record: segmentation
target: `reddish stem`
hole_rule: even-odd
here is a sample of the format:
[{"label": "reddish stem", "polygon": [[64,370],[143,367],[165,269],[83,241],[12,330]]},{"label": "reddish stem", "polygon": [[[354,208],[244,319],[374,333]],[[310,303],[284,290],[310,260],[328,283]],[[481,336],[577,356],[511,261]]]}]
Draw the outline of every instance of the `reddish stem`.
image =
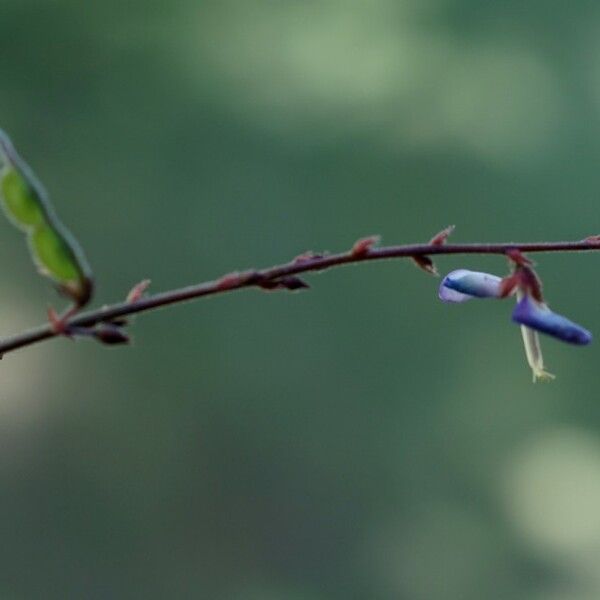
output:
[{"label": "reddish stem", "polygon": [[[502,243],[490,244],[418,244],[382,247],[377,248],[369,247],[357,253],[355,248],[343,253],[321,256],[308,253],[288,263],[259,270],[254,270],[237,273],[215,280],[140,298],[134,302],[119,303],[96,310],[80,314],[69,321],[69,326],[80,327],[90,327],[102,322],[175,304],[206,296],[225,293],[248,287],[266,287],[265,282],[272,282],[288,276],[315,271],[320,271],[348,264],[386,259],[433,255],[470,254],[486,254],[505,255],[514,250],[530,253],[547,252],[576,252],[600,250],[600,238],[593,236],[585,240],[570,242]],[[47,324],[0,341],[0,355],[49,339],[57,335],[51,324]]]}]

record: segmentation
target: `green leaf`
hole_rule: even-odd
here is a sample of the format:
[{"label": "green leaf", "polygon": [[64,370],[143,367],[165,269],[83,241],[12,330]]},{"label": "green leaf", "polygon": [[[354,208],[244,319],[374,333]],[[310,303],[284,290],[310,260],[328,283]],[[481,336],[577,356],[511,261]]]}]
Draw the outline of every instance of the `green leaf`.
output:
[{"label": "green leaf", "polygon": [[33,260],[41,273],[53,279],[61,290],[71,298],[78,306],[82,306],[88,302],[92,294],[93,286],[90,268],[81,249],[73,237],[57,218],[45,190],[33,173],[16,152],[8,136],[0,129],[0,198],[2,206],[10,220],[26,233]]},{"label": "green leaf", "polygon": [[40,225],[45,221],[45,217],[40,199],[37,193],[17,171],[12,168],[8,168],[3,177],[1,183],[2,198],[5,210],[17,226],[26,229],[31,226]]}]

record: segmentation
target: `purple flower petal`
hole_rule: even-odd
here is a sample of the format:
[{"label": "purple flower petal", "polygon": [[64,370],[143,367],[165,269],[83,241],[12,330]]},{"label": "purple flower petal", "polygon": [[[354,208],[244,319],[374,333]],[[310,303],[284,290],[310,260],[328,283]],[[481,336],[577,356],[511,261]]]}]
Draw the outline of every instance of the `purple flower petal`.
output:
[{"label": "purple flower petal", "polygon": [[461,293],[454,290],[442,284],[439,288],[438,295],[439,299],[444,302],[451,303],[459,303],[467,301],[472,299],[475,297],[470,295]]},{"label": "purple flower petal", "polygon": [[591,342],[593,336],[589,331],[565,317],[550,310],[546,305],[536,301],[530,295],[525,295],[517,304],[513,312],[512,317],[513,321],[520,324],[552,336],[566,342],[579,345],[585,345]]},{"label": "purple flower petal", "polygon": [[443,302],[463,302],[472,298],[499,298],[501,278],[491,274],[461,269],[453,271],[444,277],[440,285],[438,296]]}]

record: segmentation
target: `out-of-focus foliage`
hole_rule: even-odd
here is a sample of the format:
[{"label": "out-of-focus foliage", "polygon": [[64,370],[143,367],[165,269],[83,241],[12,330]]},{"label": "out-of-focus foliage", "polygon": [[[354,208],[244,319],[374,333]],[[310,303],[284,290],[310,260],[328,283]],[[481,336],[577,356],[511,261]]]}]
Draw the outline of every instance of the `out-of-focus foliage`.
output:
[{"label": "out-of-focus foliage", "polygon": [[[532,386],[517,326],[509,324],[510,301],[446,306],[436,300],[437,281],[401,261],[344,268],[310,278],[312,290],[302,294],[243,292],[142,316],[132,325],[137,344],[123,349],[59,340],[8,356],[0,363],[0,512],[3,516],[0,591],[2,598],[209,598],[217,600],[346,600],[350,598],[432,600],[585,600],[599,597],[600,405],[596,399],[600,350],[544,341],[544,358],[557,380]],[[598,232],[600,125],[600,9],[594,1],[485,3],[466,0],[327,0],[302,2],[162,0],[118,2],[4,0],[0,5],[0,122],[60,204],[60,215],[81,240],[95,269],[99,304],[122,298],[135,282],[150,276],[155,291],[289,259],[301,252],[346,249],[360,236],[381,233],[385,242],[425,241],[447,223],[457,223],[454,241],[576,239]],[[0,333],[9,334],[39,322],[54,297],[29,268],[27,255],[10,225],[1,225]],[[536,256],[550,305],[599,333],[598,257],[591,255]],[[439,258],[440,272],[460,268],[501,273],[506,264],[496,257]]]}]

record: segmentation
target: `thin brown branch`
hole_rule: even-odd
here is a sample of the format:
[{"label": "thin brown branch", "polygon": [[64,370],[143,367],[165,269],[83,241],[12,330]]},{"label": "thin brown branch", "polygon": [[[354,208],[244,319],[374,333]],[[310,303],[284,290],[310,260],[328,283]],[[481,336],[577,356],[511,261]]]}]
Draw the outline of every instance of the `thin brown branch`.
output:
[{"label": "thin brown branch", "polygon": [[[355,263],[395,258],[420,257],[431,255],[474,254],[487,254],[504,255],[512,250],[530,253],[547,252],[576,252],[600,250],[600,236],[593,236],[581,241],[567,242],[511,243],[481,244],[418,244],[382,247],[372,247],[371,242],[374,238],[361,239],[350,251],[329,255],[305,254],[288,263],[263,269],[230,274],[216,280],[156,294],[130,302],[118,303],[78,315],[69,321],[69,326],[76,328],[90,327],[105,322],[206,296],[219,294],[250,287],[269,289],[304,287],[297,275]],[[0,341],[0,355],[28,346],[59,335],[52,324],[49,323]]]}]

